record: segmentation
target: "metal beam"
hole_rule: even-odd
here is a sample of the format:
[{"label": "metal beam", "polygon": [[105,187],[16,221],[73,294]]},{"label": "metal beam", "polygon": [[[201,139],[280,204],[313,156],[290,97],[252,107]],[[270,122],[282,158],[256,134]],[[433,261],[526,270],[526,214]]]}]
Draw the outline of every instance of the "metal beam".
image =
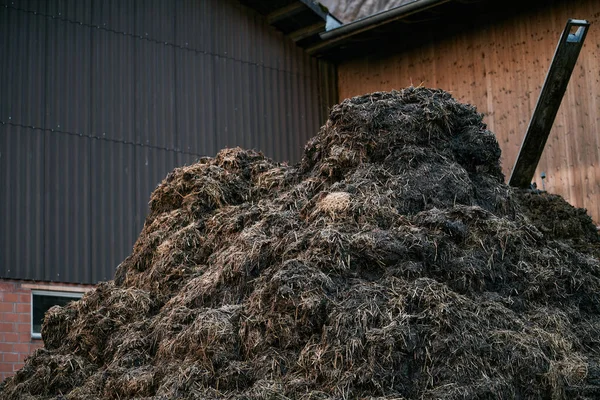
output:
[{"label": "metal beam", "polygon": [[307,9],[306,5],[299,1],[297,1],[285,7],[283,7],[272,12],[267,15],[267,19],[268,23],[272,25],[277,22],[281,21],[297,14]]},{"label": "metal beam", "polygon": [[288,37],[295,42],[297,42],[308,37],[310,37],[319,33],[325,31],[326,24],[325,21],[321,21],[312,25],[299,29],[288,34]]},{"label": "metal beam", "polygon": [[559,41],[549,70],[542,89],[509,181],[510,186],[522,188],[528,188],[530,185],[560,105],[586,36],[590,24],[585,20],[569,19]]}]

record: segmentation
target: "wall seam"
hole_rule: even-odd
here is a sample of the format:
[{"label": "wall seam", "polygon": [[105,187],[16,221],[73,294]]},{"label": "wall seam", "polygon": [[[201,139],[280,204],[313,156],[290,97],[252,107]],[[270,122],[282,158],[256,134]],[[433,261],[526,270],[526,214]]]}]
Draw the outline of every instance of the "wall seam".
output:
[{"label": "wall seam", "polygon": [[[93,166],[92,159],[92,144],[89,140],[88,147],[88,163],[89,167],[88,176],[88,186],[87,190],[89,195],[88,203],[89,207],[88,216],[89,230],[88,241],[89,245],[88,252],[88,268],[84,272],[84,277],[83,281],[90,282],[94,276],[92,251],[93,247],[93,237],[92,233],[94,228],[93,223],[93,192],[92,182],[93,176],[92,170]],[[89,45],[90,49],[89,60],[90,63],[89,70],[90,75],[89,80],[89,110],[87,129],[91,131],[94,110],[92,102],[93,94],[93,64],[93,49],[94,45],[93,40],[93,31],[90,27]],[[94,4],[94,0],[90,0],[90,21],[93,21]]]},{"label": "wall seam", "polygon": [[[47,247],[46,238],[48,225],[46,217],[47,217],[47,198],[46,193],[47,177],[46,173],[48,138],[46,134],[43,134],[42,153],[43,170],[42,185],[44,192],[42,196],[42,227],[43,237],[41,238],[42,246],[42,259],[44,264],[42,267],[45,271],[47,258],[46,255]],[[48,89],[48,74],[49,68],[47,67],[49,64],[49,24],[46,20],[45,29],[45,54],[44,83],[43,113],[42,124],[45,130],[47,126]]]}]

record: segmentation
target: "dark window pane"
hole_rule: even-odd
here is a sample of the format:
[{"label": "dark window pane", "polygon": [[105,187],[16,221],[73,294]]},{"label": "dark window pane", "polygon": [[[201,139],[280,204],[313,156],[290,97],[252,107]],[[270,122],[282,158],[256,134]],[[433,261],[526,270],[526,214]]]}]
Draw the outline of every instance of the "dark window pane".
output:
[{"label": "dark window pane", "polygon": [[41,327],[44,315],[51,307],[57,305],[64,306],[70,302],[79,299],[72,297],[57,296],[47,295],[41,295],[33,294],[33,303],[32,310],[33,322],[33,326],[32,333],[41,333]]}]

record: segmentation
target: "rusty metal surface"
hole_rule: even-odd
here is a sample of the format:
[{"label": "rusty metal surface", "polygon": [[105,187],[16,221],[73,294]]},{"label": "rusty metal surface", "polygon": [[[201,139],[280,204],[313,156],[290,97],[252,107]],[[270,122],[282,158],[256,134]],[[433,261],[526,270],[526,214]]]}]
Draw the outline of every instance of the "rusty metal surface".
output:
[{"label": "rusty metal surface", "polygon": [[192,163],[203,155],[214,155],[222,146],[256,148],[276,160],[298,162],[304,142],[317,131],[323,117],[318,64],[266,22],[265,17],[235,1],[87,0],[0,0],[0,233],[0,278],[86,283],[111,279],[117,264],[127,256],[145,221],[150,193],[173,167]]}]

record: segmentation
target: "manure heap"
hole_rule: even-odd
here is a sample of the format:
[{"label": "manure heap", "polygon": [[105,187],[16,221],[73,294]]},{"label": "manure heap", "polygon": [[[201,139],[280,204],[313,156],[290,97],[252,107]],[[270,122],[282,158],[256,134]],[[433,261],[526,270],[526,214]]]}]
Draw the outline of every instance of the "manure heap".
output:
[{"label": "manure heap", "polygon": [[23,368],[0,389],[2,399],[189,399],[479,399],[600,398],[600,292],[599,237],[588,215],[556,196],[529,190],[519,191],[505,185],[499,162],[500,148],[474,108],[457,102],[446,92],[417,87],[400,91],[375,93],[350,99],[334,107],[325,126],[307,143],[301,162],[294,167],[276,163],[253,151],[227,149],[170,173],[151,195],[149,216],[131,254],[117,269],[114,281],[102,283],[81,300],[49,311],[42,329],[45,346],[29,358]]}]

